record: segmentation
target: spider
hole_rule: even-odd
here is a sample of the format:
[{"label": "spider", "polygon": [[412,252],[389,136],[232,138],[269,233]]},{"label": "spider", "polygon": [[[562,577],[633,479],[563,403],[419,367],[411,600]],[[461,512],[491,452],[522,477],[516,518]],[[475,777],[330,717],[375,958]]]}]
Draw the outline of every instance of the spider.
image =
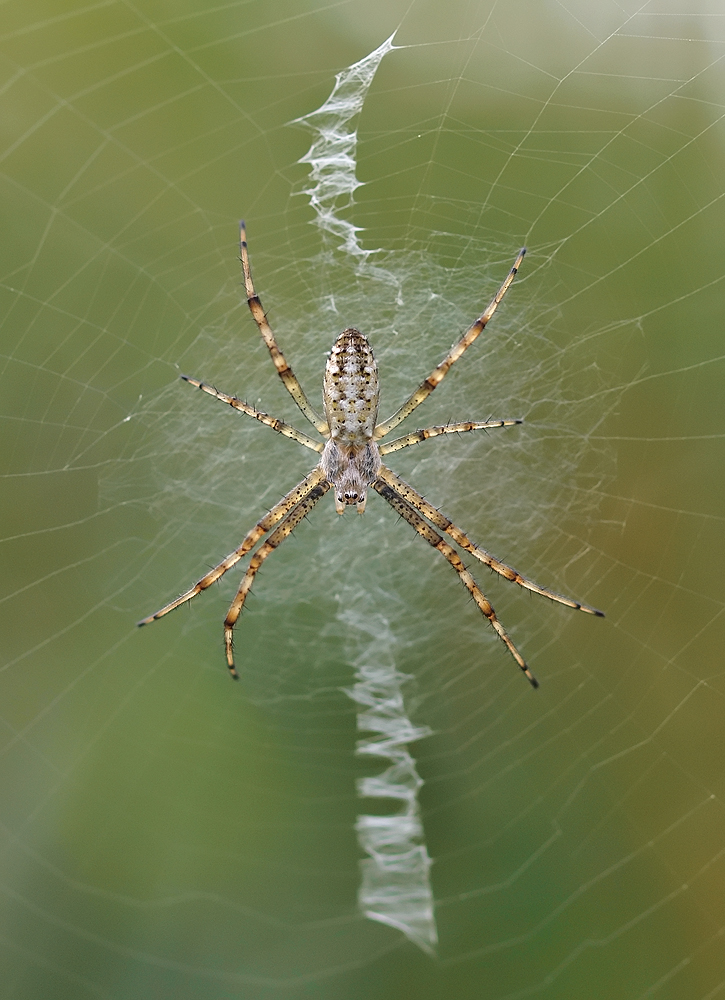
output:
[{"label": "spider", "polygon": [[190,589],[138,624],[143,626],[162,617],[208,588],[245,556],[266,533],[267,539],[254,553],[223,624],[227,665],[232,678],[238,679],[233,657],[233,631],[257,573],[268,556],[281,544],[327,492],[333,488],[337,514],[343,514],[347,506],[355,505],[361,515],[365,510],[368,488],[373,488],[427,542],[445,558],[534,688],[539,684],[498,619],[493,608],[456,551],[435,528],[447,535],[457,546],[507,580],[559,603],[603,618],[603,612],[538,585],[475,544],[460,528],[382,463],[382,457],[440,435],[512,426],[523,422],[518,419],[456,422],[419,429],[383,444],[379,444],[428,397],[489,322],[517,274],[526,251],[522,248],[501,287],[486,309],[392,417],[377,423],[379,389],[377,365],[367,338],[355,328],[347,328],[335,339],[325,369],[323,384],[324,419],[314,410],[278,345],[252,281],[244,221],[240,226],[241,263],[248,305],[283,383],[304,416],[325,441],[320,441],[226,393],[190,376],[182,375],[183,380],[320,455],[318,465],[249,530],[241,544]]}]

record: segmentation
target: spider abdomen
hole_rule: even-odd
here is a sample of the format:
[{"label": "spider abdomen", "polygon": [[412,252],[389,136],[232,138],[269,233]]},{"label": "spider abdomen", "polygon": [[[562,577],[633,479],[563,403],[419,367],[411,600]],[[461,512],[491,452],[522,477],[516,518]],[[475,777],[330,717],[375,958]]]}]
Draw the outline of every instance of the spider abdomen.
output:
[{"label": "spider abdomen", "polygon": [[323,388],[324,407],[331,438],[344,448],[359,448],[372,439],[377,417],[379,397],[379,388],[377,364],[367,338],[355,328],[348,328],[342,332],[333,344],[325,369]]}]

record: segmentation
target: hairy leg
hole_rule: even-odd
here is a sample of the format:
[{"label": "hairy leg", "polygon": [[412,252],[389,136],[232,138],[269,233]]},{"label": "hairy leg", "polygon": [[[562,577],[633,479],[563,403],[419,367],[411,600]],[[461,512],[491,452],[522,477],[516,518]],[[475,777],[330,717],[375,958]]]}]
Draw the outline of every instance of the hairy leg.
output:
[{"label": "hairy leg", "polygon": [[248,532],[240,546],[231,553],[213,569],[203,577],[189,590],[153,614],[138,622],[139,626],[145,625],[164,616],[182,604],[187,602],[218,580],[242,558],[249,552],[260,538],[269,531],[297,505],[310,495],[321,483],[325,483],[324,492],[329,486],[322,471],[318,465],[313,472],[296,486],[284,497]]},{"label": "hairy leg", "polygon": [[493,315],[505,295],[517,272],[526,251],[524,247],[519,253],[510,272],[487,308],[471,326],[440,363],[424,380],[411,396],[391,417],[379,424],[375,429],[375,439],[380,440],[415,410],[434,390],[443,379],[453,365],[477,338]]},{"label": "hairy leg", "polygon": [[447,534],[463,549],[506,579],[516,583],[523,588],[569,607],[604,618],[604,613],[593,607],[556,593],[535,583],[504,563],[470,540],[467,535],[448,518],[426,500],[416,491],[383,465],[378,473],[379,477],[436,526]]},{"label": "hairy leg", "polygon": [[240,241],[242,269],[249,308],[272,358],[277,371],[284,385],[305,417],[322,435],[329,436],[329,429],[327,423],[314,409],[307,398],[299,382],[278,346],[273,332],[268,322],[260,300],[255,290],[252,278],[247,247],[245,225],[243,220],[240,224]]},{"label": "hairy leg", "polygon": [[470,573],[465,567],[457,552],[445,541],[401,495],[380,478],[373,483],[373,488],[434,548],[441,553],[457,573],[461,581],[473,598],[480,611],[488,620],[514,659],[533,687],[538,687],[538,682],[499,621],[492,606]]},{"label": "hairy leg", "polygon": [[182,379],[213,397],[226,403],[237,410],[250,416],[285,436],[320,454],[324,447],[324,443],[316,441],[285,422],[259,411],[236,397],[227,394],[206,383],[189,376],[181,375]]},{"label": "hairy leg", "polygon": [[233,678],[238,679],[233,656],[233,630],[241,612],[256,575],[265,560],[291,533],[327,491],[332,484],[325,480],[314,487],[287,515],[282,522],[253,555],[236,595],[230,607],[224,623],[225,648],[228,668]]},{"label": "hairy leg", "polygon": [[511,426],[523,423],[522,419],[513,419],[509,420],[467,421],[434,426],[424,429],[419,429],[405,436],[393,440],[379,446],[379,454],[383,456],[403,449],[440,435],[469,432],[476,430],[486,430]]}]

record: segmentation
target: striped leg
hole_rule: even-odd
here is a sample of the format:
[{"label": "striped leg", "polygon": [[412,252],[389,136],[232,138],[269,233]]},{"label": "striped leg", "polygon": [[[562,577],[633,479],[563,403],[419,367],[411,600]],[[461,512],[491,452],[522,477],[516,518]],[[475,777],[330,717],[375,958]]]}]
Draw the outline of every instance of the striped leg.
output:
[{"label": "striped leg", "polygon": [[238,679],[238,674],[235,668],[233,654],[233,630],[241,612],[256,575],[265,560],[291,533],[332,485],[326,480],[317,485],[290,511],[282,522],[253,555],[224,623],[224,634],[226,657],[229,670],[234,680]]},{"label": "striped leg", "polygon": [[200,580],[189,590],[154,614],[138,622],[139,626],[145,625],[164,616],[182,604],[190,600],[219,579],[253,548],[257,541],[272,528],[297,505],[308,497],[321,483],[325,483],[323,493],[328,487],[324,474],[318,466],[315,470],[284,497],[248,532],[240,546]]},{"label": "striped leg", "polygon": [[324,443],[316,441],[285,422],[257,410],[245,402],[216,389],[212,386],[189,376],[181,375],[182,379],[213,397],[226,403],[237,410],[250,416],[285,436],[320,454],[324,447]]},{"label": "striped leg", "polygon": [[470,540],[467,535],[448,518],[426,500],[416,491],[383,465],[379,471],[379,477],[436,526],[447,534],[463,549],[506,579],[516,583],[525,589],[571,608],[604,618],[604,613],[596,608],[556,593],[533,582],[480,547]]},{"label": "striped leg", "polygon": [[380,446],[379,453],[383,456],[403,449],[439,435],[464,433],[476,430],[486,430],[522,424],[524,420],[518,419],[505,420],[468,421],[438,425],[423,429],[419,429],[405,436],[393,440]]},{"label": "striped leg", "polygon": [[284,385],[305,417],[322,435],[329,436],[329,429],[325,420],[320,417],[309,402],[300,384],[278,346],[273,332],[268,322],[260,300],[255,290],[251,273],[247,246],[245,225],[243,220],[240,224],[240,241],[243,275],[249,308],[272,358],[273,362]]},{"label": "striped leg", "polygon": [[443,360],[426,378],[404,404],[389,418],[378,425],[375,430],[375,439],[380,440],[415,410],[434,390],[443,379],[453,365],[477,338],[493,315],[506,293],[518,270],[526,252],[524,247],[519,253],[509,274],[487,308],[452,348]]},{"label": "striped leg", "polygon": [[457,553],[423,518],[405,499],[383,480],[379,478],[373,483],[373,487],[431,546],[439,551],[457,573],[461,581],[470,593],[482,614],[487,618],[515,661],[534,688],[538,687],[538,682],[497,618],[494,609],[465,566]]}]

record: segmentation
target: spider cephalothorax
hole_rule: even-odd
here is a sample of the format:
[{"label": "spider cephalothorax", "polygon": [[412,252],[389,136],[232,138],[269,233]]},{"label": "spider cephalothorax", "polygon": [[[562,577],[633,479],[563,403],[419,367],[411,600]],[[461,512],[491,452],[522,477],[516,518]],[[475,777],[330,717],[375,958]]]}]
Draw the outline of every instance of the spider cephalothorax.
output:
[{"label": "spider cephalothorax", "polygon": [[534,688],[539,685],[456,550],[432,526],[447,535],[457,546],[508,580],[566,606],[602,617],[601,611],[541,587],[475,544],[463,531],[382,463],[384,456],[436,436],[521,424],[519,419],[457,422],[420,429],[382,445],[377,444],[427,398],[491,319],[517,272],[526,250],[521,250],[510,272],[487,308],[399,409],[389,419],[377,424],[379,394],[378,371],[370,344],[356,328],[345,329],[334,342],[325,369],[323,385],[324,419],[314,410],[278,346],[253,285],[247,249],[245,226],[241,224],[241,259],[248,304],[282,381],[301,411],[325,441],[313,439],[296,428],[194,378],[182,376],[186,381],[321,455],[319,462],[309,475],[276,504],[246,535],[240,546],[186,592],[138,624],[143,625],[162,617],[210,586],[254,548],[265,534],[270,533],[253,555],[224,623],[226,659],[232,677],[237,678],[233,654],[233,630],[255,577],[264,560],[286,538],[329,489],[333,488],[337,513],[343,513],[346,506],[354,504],[362,514],[370,486],[433,547],[448,561]]}]

